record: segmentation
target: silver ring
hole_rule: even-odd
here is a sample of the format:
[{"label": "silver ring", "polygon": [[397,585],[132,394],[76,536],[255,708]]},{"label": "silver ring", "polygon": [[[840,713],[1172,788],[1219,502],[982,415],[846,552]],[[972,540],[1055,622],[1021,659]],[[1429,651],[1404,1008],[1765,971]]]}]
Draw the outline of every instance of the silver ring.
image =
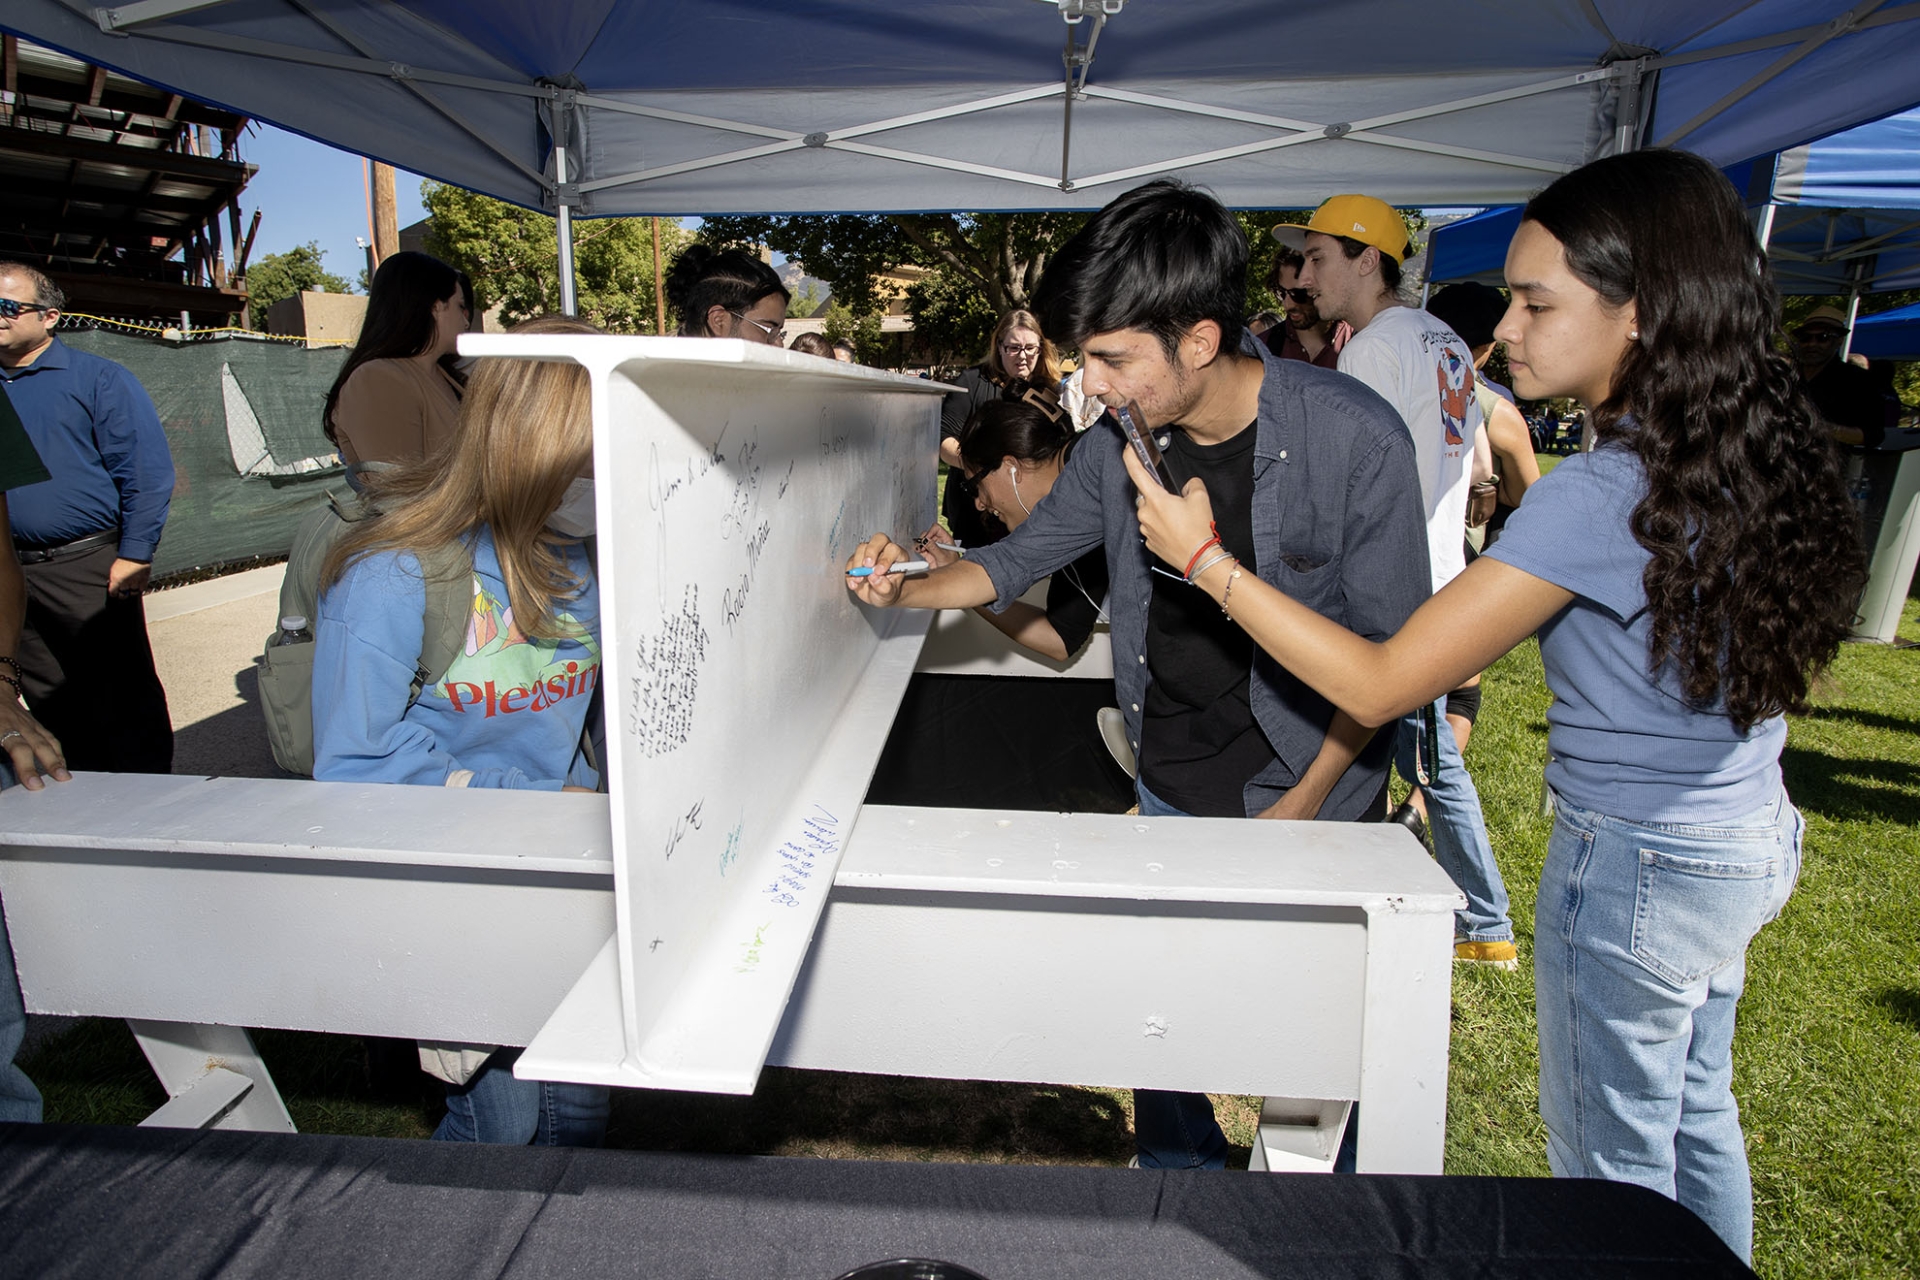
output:
[{"label": "silver ring", "polygon": [[19,737],[24,738],[24,734],[18,730],[11,730],[4,734],[0,734],[0,744],[4,744],[8,740],[12,738]]}]

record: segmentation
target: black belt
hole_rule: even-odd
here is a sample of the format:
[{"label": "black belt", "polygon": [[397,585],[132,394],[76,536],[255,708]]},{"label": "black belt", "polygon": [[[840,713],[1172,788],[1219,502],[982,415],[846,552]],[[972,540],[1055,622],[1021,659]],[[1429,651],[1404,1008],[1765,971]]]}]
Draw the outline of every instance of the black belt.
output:
[{"label": "black belt", "polygon": [[16,557],[21,564],[36,564],[118,543],[122,532],[118,529],[110,529],[62,544],[42,547],[32,547],[15,544]]}]

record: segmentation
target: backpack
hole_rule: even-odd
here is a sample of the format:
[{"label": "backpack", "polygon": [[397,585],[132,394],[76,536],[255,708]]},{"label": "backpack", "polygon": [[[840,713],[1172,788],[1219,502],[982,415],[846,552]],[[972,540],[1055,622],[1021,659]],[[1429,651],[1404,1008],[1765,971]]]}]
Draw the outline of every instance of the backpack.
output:
[{"label": "backpack", "polygon": [[[264,647],[258,677],[262,712],[275,762],[288,772],[311,777],[314,763],[312,698],[314,642],[278,644],[278,629]],[[407,703],[409,709],[425,689],[442,678],[464,647],[473,601],[472,560],[470,550],[460,542],[430,551],[414,553],[420,562],[426,589],[423,641]],[[362,494],[329,494],[327,503],[305,518],[295,533],[279,597],[279,617],[306,617],[310,632],[317,623],[320,572],[329,551],[351,526],[379,513]]]}]

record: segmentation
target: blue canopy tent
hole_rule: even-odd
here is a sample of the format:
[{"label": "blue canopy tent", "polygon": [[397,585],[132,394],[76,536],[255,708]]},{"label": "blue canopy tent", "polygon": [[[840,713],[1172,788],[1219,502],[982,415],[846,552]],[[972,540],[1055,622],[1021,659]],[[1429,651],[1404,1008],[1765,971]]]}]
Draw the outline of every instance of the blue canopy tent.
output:
[{"label": "blue canopy tent", "polygon": [[1920,360],[1920,302],[1903,307],[1861,318],[1855,323],[1852,334],[1851,350],[1872,359],[1889,360]]},{"label": "blue canopy tent", "polygon": [[1907,69],[1920,63],[1920,5],[1879,0],[1496,0],[1348,0],[1338,5],[1276,5],[1267,0],[608,0],[138,0],[100,8],[84,0],[7,0],[0,27],[93,62],[441,180],[561,215],[563,259],[569,215],[1093,208],[1153,175],[1185,176],[1240,207],[1298,207],[1340,190],[1366,190],[1403,205],[1508,203],[1594,157],[1643,145],[1680,145],[1727,164],[1914,105],[1920,91]]},{"label": "blue canopy tent", "polygon": [[[1920,109],[1847,130],[1830,138],[1731,166],[1726,172],[1759,211],[1760,228],[1781,291],[1796,294],[1854,294],[1920,287]],[[1516,207],[1490,209],[1434,232],[1429,250],[1429,278],[1434,284],[1468,279],[1501,284],[1505,250],[1521,218]],[[1856,203],[1864,197],[1876,202],[1871,208]]]}]

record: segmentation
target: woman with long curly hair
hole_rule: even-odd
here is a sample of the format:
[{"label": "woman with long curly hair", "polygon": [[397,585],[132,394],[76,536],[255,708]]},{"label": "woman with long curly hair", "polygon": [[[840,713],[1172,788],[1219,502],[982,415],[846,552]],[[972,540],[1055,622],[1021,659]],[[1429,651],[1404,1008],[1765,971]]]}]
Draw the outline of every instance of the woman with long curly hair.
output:
[{"label": "woman with long curly hair", "polygon": [[[1805,708],[1810,683],[1846,635],[1863,579],[1863,553],[1832,449],[1800,394],[1790,364],[1772,348],[1778,299],[1735,190],[1708,162],[1684,153],[1652,150],[1605,159],[1560,178],[1529,202],[1505,263],[1513,301],[1498,328],[1521,397],[1576,396],[1591,412],[1598,447],[1565,461],[1531,490],[1501,540],[1382,643],[1359,638],[1284,596],[1224,556],[1194,582],[1286,668],[1364,724],[1381,725],[1447,691],[1535,633],[1555,702],[1547,714],[1556,818],[1537,900],[1534,945],[1541,1104],[1553,1172],[1648,1185],[1696,1211],[1744,1258],[1752,1252],[1751,1186],[1732,1083],[1731,1047],[1749,940],[1782,909],[1798,877],[1803,824],[1782,786],[1785,713]],[[1174,566],[1189,565],[1212,533],[1204,486],[1166,495],[1129,456],[1149,550]]]}]

